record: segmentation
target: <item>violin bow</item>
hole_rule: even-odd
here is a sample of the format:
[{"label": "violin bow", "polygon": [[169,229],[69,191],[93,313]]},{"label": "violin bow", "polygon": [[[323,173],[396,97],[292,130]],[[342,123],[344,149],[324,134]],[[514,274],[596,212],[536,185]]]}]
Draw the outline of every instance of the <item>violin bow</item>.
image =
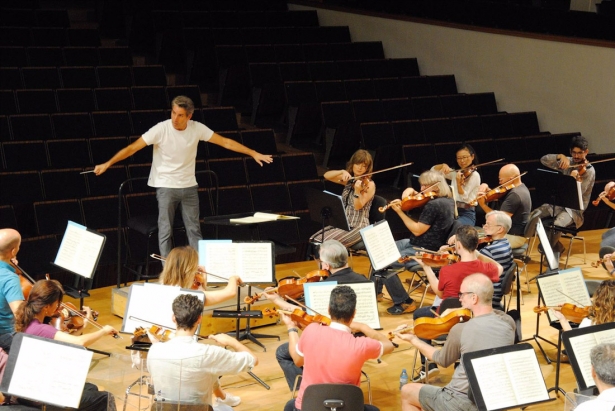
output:
[{"label": "violin bow", "polygon": [[24,270],[16,263],[16,259],[14,258],[13,257],[10,261],[16,268],[20,270],[24,277],[28,280],[33,284],[35,283],[35,280]]},{"label": "violin bow", "polygon": [[599,163],[611,161],[615,160],[615,157],[611,158],[594,161],[589,161],[582,163],[571,165],[567,168],[574,168],[586,166]]},{"label": "violin bow", "polygon": [[[200,270],[198,271],[204,274],[220,279],[224,280],[228,283],[229,278],[227,278],[205,271],[204,272]],[[156,254],[150,254],[150,257],[160,261],[165,262],[166,258]],[[243,286],[246,284],[242,282],[239,286]],[[156,325],[158,324],[153,324]]]},{"label": "violin bow", "polygon": [[471,165],[460,169],[455,170],[451,170],[456,172],[459,171],[463,171],[469,169],[469,168],[478,167],[485,165],[493,164],[499,162],[506,160],[504,159],[506,158],[501,158],[499,159],[487,162],[481,163],[475,165]]},{"label": "violin bow", "polygon": [[562,292],[561,290],[557,289],[555,290],[564,296],[572,301],[580,307],[583,308],[585,308],[585,306],[586,305],[582,304],[571,297]]},{"label": "violin bow", "polygon": [[285,298],[290,300],[301,307],[311,311],[315,313],[316,314],[323,316],[321,317],[326,317],[315,310],[299,302],[291,297],[287,296],[285,296]]},{"label": "violin bow", "polygon": [[350,180],[360,179],[361,178],[370,176],[376,174],[392,170],[407,166],[409,166],[413,164],[413,162],[409,162],[407,163],[395,166],[380,170],[358,176],[352,177]]}]

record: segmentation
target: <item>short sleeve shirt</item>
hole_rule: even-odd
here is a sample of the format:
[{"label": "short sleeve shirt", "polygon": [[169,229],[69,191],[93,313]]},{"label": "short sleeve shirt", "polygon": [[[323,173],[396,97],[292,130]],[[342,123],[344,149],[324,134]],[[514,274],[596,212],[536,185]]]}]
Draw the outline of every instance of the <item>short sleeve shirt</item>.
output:
[{"label": "short sleeve shirt", "polygon": [[36,318],[24,329],[23,333],[42,337],[44,338],[53,339],[58,331],[57,329],[52,326],[48,324],[41,324]]},{"label": "short sleeve shirt", "polygon": [[440,197],[426,203],[417,222],[431,226],[426,232],[419,236],[414,236],[411,232],[409,239],[411,244],[415,246],[425,248],[431,250],[438,250],[441,245],[446,243],[450,229],[454,221],[454,209],[455,205],[453,199],[444,197]]},{"label": "short sleeve shirt", "polygon": [[16,301],[20,301],[24,300],[19,278],[16,274],[14,268],[8,264],[0,260],[0,334],[10,333],[14,331],[14,316],[9,304]]},{"label": "short sleeve shirt", "polygon": [[522,184],[508,192],[501,203],[500,210],[511,214],[512,226],[508,233],[509,234],[519,236],[523,236],[525,227],[530,215],[532,204],[529,191],[523,182]]}]

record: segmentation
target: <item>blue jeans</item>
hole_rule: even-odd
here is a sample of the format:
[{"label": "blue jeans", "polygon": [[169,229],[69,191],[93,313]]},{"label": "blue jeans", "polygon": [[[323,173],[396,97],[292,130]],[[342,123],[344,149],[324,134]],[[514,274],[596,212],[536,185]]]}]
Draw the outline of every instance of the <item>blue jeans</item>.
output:
[{"label": "blue jeans", "polygon": [[156,195],[158,203],[159,214],[158,219],[158,235],[160,251],[163,257],[167,256],[173,247],[172,238],[172,230],[177,207],[181,204],[181,213],[189,244],[193,249],[198,250],[198,241],[202,239],[200,228],[199,216],[200,214],[198,192],[198,186],[186,188],[167,188],[161,187],[156,189]]},{"label": "blue jeans", "polygon": [[459,208],[457,209],[458,213],[458,220],[460,224],[465,225],[475,226],[476,219],[476,215],[475,208],[463,209],[465,208]]},{"label": "blue jeans", "polygon": [[[303,368],[296,366],[289,351],[289,343],[287,342],[280,345],[276,350],[276,358],[283,372],[288,385],[291,392],[292,390],[297,376],[303,374]],[[297,383],[297,390],[300,386],[301,379]]]}]

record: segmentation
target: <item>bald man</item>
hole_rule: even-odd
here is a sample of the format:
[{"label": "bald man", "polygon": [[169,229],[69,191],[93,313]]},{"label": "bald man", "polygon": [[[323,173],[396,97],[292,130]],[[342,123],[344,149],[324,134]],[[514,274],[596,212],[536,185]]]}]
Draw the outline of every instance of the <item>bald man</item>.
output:
[{"label": "bald man", "polygon": [[11,264],[11,260],[16,261],[16,257],[20,247],[21,241],[21,236],[15,229],[0,229],[0,347],[7,352],[9,351],[14,333],[14,316],[24,297],[21,287],[19,278],[16,274],[15,268]]},{"label": "bald man", "polygon": [[[513,249],[521,247],[525,243],[524,230],[529,218],[532,206],[529,190],[521,180],[520,171],[516,165],[512,164],[507,164],[500,169],[499,174],[499,184],[508,186],[514,183],[514,188],[507,192],[504,197],[500,200],[500,206],[499,210],[504,212],[512,218],[512,226],[507,235],[506,235]],[[486,184],[482,184],[479,188],[478,204],[486,214],[494,210],[487,205],[484,195],[491,189]]]}]

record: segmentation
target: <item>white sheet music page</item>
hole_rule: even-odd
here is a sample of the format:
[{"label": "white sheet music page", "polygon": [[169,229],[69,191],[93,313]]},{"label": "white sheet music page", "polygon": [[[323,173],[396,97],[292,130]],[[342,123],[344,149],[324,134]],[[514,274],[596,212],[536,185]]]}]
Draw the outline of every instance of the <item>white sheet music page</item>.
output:
[{"label": "white sheet music page", "polygon": [[226,279],[233,275],[239,276],[244,283],[272,283],[274,269],[272,256],[273,252],[271,242],[242,242],[234,243],[229,240],[199,240],[199,264],[205,267],[207,272],[216,275],[208,276],[207,280],[209,284],[225,282],[218,277]]},{"label": "white sheet music page", "polygon": [[393,236],[387,221],[382,219],[382,222],[368,226],[360,230],[361,236],[365,244],[367,252],[373,267],[376,271],[382,269],[397,261],[401,256],[397,247]]},{"label": "white sheet music page", "polygon": [[[591,306],[591,300],[580,268],[576,267],[569,269],[559,271],[559,274],[551,275],[543,277],[537,277],[542,295],[546,306],[553,307],[561,304],[568,303],[582,307]],[[554,317],[553,311],[549,316]]]},{"label": "white sheet music page", "polygon": [[581,335],[570,338],[570,343],[576,359],[578,363],[584,379],[586,388],[596,385],[591,374],[591,368],[590,351],[595,346],[602,343],[615,343],[615,328],[603,331]]},{"label": "white sheet music page", "polygon": [[24,336],[19,350],[20,354],[17,359],[9,387],[9,394],[17,396],[27,398],[46,403],[73,408],[78,408],[82,393],[93,354],[82,347],[60,344]]},{"label": "white sheet music page", "polygon": [[105,237],[101,235],[88,231],[85,226],[69,221],[54,263],[54,264],[87,278],[91,278],[95,268]]}]

